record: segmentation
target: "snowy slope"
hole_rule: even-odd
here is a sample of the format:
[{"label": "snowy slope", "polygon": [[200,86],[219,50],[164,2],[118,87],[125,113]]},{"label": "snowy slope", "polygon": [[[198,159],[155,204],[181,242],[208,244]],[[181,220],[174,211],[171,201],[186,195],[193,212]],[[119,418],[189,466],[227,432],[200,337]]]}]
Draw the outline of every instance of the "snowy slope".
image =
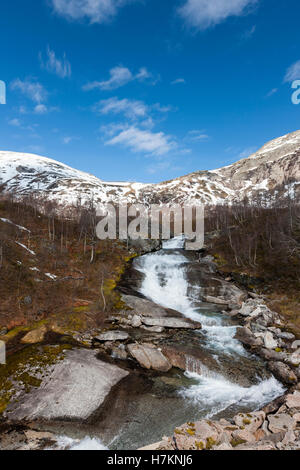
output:
[{"label": "snowy slope", "polygon": [[0,152],[0,189],[12,192],[17,196],[38,195],[51,201],[55,201],[63,207],[87,203],[92,200],[96,204],[111,202],[117,203],[121,202],[126,203],[140,202],[145,203],[204,203],[210,205],[241,201],[246,197],[254,200],[258,194],[275,199],[283,196],[300,197],[300,130],[269,142],[254,154],[232,165],[212,171],[199,171],[170,181],[157,184],[148,184],[124,182],[105,182],[92,175],[77,170],[51,159],[30,154],[7,152]]}]

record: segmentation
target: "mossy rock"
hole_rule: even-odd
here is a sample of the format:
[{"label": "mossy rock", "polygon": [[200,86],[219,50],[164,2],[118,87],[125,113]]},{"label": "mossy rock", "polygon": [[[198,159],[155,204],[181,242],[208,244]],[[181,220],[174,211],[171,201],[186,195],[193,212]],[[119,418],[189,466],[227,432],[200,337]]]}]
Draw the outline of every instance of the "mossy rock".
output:
[{"label": "mossy rock", "polygon": [[40,346],[36,345],[26,347],[22,350],[12,355],[7,357],[7,363],[0,368],[0,415],[4,412],[9,404],[18,393],[29,393],[32,388],[37,388],[41,385],[42,379],[47,374],[49,367],[65,358],[64,350],[72,349],[72,346],[65,344],[57,345]]}]

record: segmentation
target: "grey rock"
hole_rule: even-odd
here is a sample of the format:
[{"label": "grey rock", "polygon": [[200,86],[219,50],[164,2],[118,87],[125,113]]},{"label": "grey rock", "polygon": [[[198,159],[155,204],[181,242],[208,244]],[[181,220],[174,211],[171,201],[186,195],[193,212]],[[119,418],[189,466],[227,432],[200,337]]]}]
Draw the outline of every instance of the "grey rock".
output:
[{"label": "grey rock", "polygon": [[287,354],[282,352],[278,352],[273,350],[270,350],[263,348],[259,351],[259,355],[265,359],[265,360],[272,361],[278,361],[280,362],[285,360],[287,356]]},{"label": "grey rock", "polygon": [[128,339],[129,338],[129,334],[127,332],[115,330],[113,330],[101,334],[95,337],[94,340],[96,341],[103,342],[107,342],[112,341],[110,342],[119,341],[124,341]]},{"label": "grey rock", "polygon": [[14,404],[8,409],[9,413],[9,419],[12,421],[27,419],[33,420],[38,419],[69,419],[84,420],[90,417],[102,404],[114,385],[129,374],[128,372],[116,366],[97,360],[95,351],[80,349],[65,352],[65,359],[55,364],[48,372],[48,376],[42,380],[40,387],[19,398],[19,402]]},{"label": "grey rock", "polygon": [[294,393],[287,396],[286,400],[286,404],[288,408],[299,408],[300,410],[300,393],[299,391],[295,391]]},{"label": "grey rock", "polygon": [[258,347],[263,345],[263,340],[260,338],[256,338],[248,327],[242,327],[241,328],[237,328],[237,332],[236,333],[235,338],[241,342],[245,345],[253,347]]},{"label": "grey rock", "polygon": [[296,340],[296,342],[295,340],[291,346],[291,349],[298,349],[300,346],[300,340]]},{"label": "grey rock", "polygon": [[270,361],[268,365],[270,370],[271,370],[277,379],[288,385],[292,385],[297,383],[297,377],[288,365],[281,362]]},{"label": "grey rock", "polygon": [[162,327],[158,327],[154,326],[152,327],[148,327],[144,325],[142,325],[141,328],[151,333],[155,333],[159,334],[164,332],[166,330]]},{"label": "grey rock", "polygon": [[274,338],[271,332],[266,332],[264,336],[264,344],[267,349],[275,349],[278,347],[278,343]]},{"label": "grey rock", "polygon": [[177,317],[181,318],[182,314],[171,309],[166,309],[160,306],[149,300],[131,295],[126,295],[122,294],[122,300],[132,311],[131,313],[139,316],[148,317],[158,318],[165,317]]},{"label": "grey rock", "polygon": [[268,416],[268,420],[269,424],[268,427],[271,432],[275,434],[278,433],[285,431],[284,432],[295,429],[295,422],[293,418],[289,415],[285,413],[281,413],[283,414],[270,415]]},{"label": "grey rock", "polygon": [[287,332],[282,332],[280,329],[279,331],[281,332],[277,333],[277,335],[278,337],[285,340],[289,341],[293,341],[295,339],[295,335],[291,333]]},{"label": "grey rock", "polygon": [[142,324],[141,317],[138,315],[134,315],[132,319],[131,320],[131,325],[133,328],[137,328],[141,326]]},{"label": "grey rock", "polygon": [[222,298],[218,297],[216,297],[208,295],[209,296],[203,296],[203,301],[204,301],[208,303],[218,304],[223,305],[228,305],[228,301]]},{"label": "grey rock", "polygon": [[257,412],[253,412],[248,414],[245,414],[241,413],[236,416],[235,415],[234,421],[236,425],[240,427],[244,426],[247,431],[251,433],[255,433],[261,426],[263,423],[265,419],[265,414],[262,410]]},{"label": "grey rock", "polygon": [[32,304],[32,300],[31,296],[26,296],[24,299],[24,304],[28,306]]},{"label": "grey rock", "polygon": [[300,364],[300,348],[292,354],[288,356],[286,362],[291,365],[294,366],[298,367]]},{"label": "grey rock", "polygon": [[159,318],[154,318],[142,317],[142,323],[147,326],[161,327],[165,328],[178,329],[201,329],[201,324],[187,319],[173,318],[169,317]]},{"label": "grey rock", "polygon": [[153,369],[158,371],[165,372],[169,371],[172,367],[172,366],[167,359],[162,353],[159,349],[155,348],[152,344],[148,344],[144,343],[145,344],[129,344],[127,347],[128,351],[133,358],[136,359],[139,364],[144,368],[149,369]]}]

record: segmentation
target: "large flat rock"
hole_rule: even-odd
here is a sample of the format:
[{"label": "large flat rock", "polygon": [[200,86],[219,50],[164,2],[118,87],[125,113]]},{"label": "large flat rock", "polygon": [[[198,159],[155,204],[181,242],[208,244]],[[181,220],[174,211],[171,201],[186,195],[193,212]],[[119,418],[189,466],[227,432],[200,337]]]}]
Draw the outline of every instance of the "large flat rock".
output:
[{"label": "large flat rock", "polygon": [[128,375],[128,372],[116,366],[97,360],[95,351],[80,349],[82,350],[71,350],[66,352],[65,359],[55,364],[51,369],[48,376],[44,378],[39,388],[34,389],[28,394],[21,396],[18,403],[13,403],[10,407],[8,416],[10,420],[16,420],[27,419],[34,420],[41,419],[58,420],[63,419],[86,420],[101,406],[113,387],[122,379]]},{"label": "large flat rock", "polygon": [[170,316],[173,317],[182,317],[182,314],[174,310],[165,308],[160,306],[149,300],[141,298],[136,296],[130,295],[122,295],[122,299],[126,305],[132,309],[136,314],[146,317],[151,317],[155,318],[166,317]]},{"label": "large flat rock", "polygon": [[142,317],[142,323],[147,326],[161,327],[165,328],[176,329],[201,329],[201,324],[188,319],[173,318],[169,317],[157,318],[152,318]]}]

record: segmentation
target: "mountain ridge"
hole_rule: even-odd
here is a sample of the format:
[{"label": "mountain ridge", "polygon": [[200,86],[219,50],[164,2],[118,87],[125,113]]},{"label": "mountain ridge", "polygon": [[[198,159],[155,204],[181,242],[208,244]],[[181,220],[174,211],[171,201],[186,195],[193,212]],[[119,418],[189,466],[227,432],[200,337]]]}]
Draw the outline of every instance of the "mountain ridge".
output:
[{"label": "mountain ridge", "polygon": [[18,198],[32,195],[39,196],[57,203],[62,207],[73,206],[79,203],[84,205],[91,201],[95,204],[116,203],[177,203],[181,204],[196,203],[211,205],[240,202],[246,198],[252,202],[258,198],[264,200],[268,199],[275,201],[282,197],[290,196],[297,199],[300,195],[300,130],[270,141],[253,154],[230,165],[214,170],[201,170],[161,183],[116,182],[104,181],[93,175],[73,168],[50,158],[32,154],[4,151],[0,151],[0,188],[4,191],[13,193]]}]

